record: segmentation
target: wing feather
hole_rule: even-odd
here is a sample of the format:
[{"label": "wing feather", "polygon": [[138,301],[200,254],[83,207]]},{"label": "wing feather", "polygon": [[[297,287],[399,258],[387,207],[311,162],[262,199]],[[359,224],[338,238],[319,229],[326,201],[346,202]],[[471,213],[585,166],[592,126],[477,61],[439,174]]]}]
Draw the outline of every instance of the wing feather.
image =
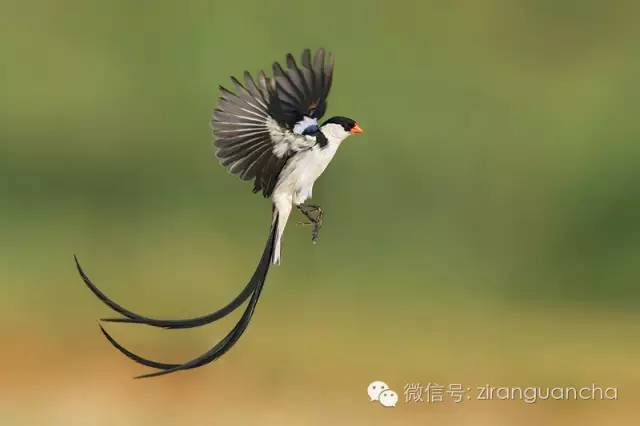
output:
[{"label": "wing feather", "polygon": [[213,112],[212,124],[216,150],[215,155],[219,161],[228,171],[244,180],[254,180],[254,192],[262,191],[265,197],[270,196],[277,184],[280,173],[287,162],[295,153],[312,147],[316,142],[315,137],[300,135],[298,128],[306,126],[304,122],[294,129],[299,120],[320,119],[326,110],[326,101],[331,86],[334,60],[332,54],[327,54],[324,49],[318,49],[312,57],[310,49],[304,49],[299,66],[291,54],[286,55],[286,69],[277,62],[272,65],[273,77],[268,77],[263,71],[259,71],[254,78],[248,71],[244,71],[242,80],[231,76],[233,91],[221,86],[217,107]]}]

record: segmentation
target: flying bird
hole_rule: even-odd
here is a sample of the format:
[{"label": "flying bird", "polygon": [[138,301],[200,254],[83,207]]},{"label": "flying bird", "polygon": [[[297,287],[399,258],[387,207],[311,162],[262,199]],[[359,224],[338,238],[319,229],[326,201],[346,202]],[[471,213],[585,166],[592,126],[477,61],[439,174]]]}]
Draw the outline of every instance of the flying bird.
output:
[{"label": "flying bird", "polygon": [[86,285],[98,298],[123,317],[101,319],[106,322],[136,323],[169,329],[192,328],[208,324],[228,315],[249,299],[243,314],[231,331],[207,352],[196,358],[180,364],[163,363],[142,357],[123,347],[100,325],[102,333],[113,346],[133,361],[158,370],[137,377],[151,377],[199,367],[212,362],[224,354],[236,343],[248,326],[261,293],[271,263],[280,264],[283,233],[294,205],[307,219],[312,227],[312,241],[316,244],[323,221],[323,211],[319,206],[305,203],[312,196],[313,186],[333,158],[343,141],[349,136],[364,131],[355,120],[341,116],[335,116],[320,122],[327,108],[327,99],[332,83],[335,56],[319,48],[312,57],[310,49],[304,49],[299,65],[291,54],[287,54],[284,68],[276,61],[273,65],[273,76],[268,76],[261,70],[255,78],[246,70],[242,81],[232,76],[233,90],[220,86],[220,96],[213,114],[212,123],[216,159],[232,174],[244,180],[253,181],[253,193],[260,192],[272,202],[271,224],[266,244],[255,271],[242,291],[225,306],[209,314],[189,319],[165,320],[140,315],[125,308],[110,298],[93,284],[74,255],[78,272]]}]

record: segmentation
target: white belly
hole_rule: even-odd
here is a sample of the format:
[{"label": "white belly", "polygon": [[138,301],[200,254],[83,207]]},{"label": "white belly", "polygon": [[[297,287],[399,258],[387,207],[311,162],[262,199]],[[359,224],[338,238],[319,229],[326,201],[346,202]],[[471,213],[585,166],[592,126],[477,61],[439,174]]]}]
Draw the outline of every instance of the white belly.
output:
[{"label": "white belly", "polygon": [[296,205],[300,204],[312,196],[312,191],[314,183],[324,171],[334,156],[340,143],[338,142],[329,142],[325,148],[321,148],[317,145],[310,149],[300,153],[293,157],[283,170],[280,176],[279,181],[274,190],[274,198],[285,197],[290,198],[290,202]]},{"label": "white belly", "polygon": [[308,150],[299,153],[292,157],[280,174],[278,181],[271,197],[275,208],[274,215],[278,216],[278,226],[275,239],[272,260],[275,265],[280,263],[280,250],[282,235],[293,205],[299,205],[312,196],[313,184],[324,171],[334,156],[341,141],[329,141],[325,148],[321,148],[317,145]]}]

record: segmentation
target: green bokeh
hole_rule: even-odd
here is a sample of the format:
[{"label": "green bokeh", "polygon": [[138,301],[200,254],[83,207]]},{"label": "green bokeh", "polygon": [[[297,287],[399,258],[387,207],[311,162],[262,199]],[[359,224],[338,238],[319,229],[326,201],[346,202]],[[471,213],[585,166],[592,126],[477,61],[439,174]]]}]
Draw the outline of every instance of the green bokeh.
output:
[{"label": "green bokeh", "polygon": [[[626,337],[638,323],[640,262],[640,157],[638,9],[637,2],[486,1],[482,2],[344,1],[314,2],[2,2],[0,49],[0,241],[0,318],[12,336],[18,323],[35,336],[96,340],[96,354],[112,350],[99,341],[92,320],[105,312],[84,288],[73,270],[72,256],[75,252],[101,287],[131,308],[156,315],[189,316],[215,309],[242,286],[256,262],[268,230],[270,202],[250,193],[251,186],[227,174],[214,160],[209,120],[221,85],[245,70],[269,69],[273,60],[306,47],[326,47],[338,57],[328,114],[357,118],[366,133],[348,140],[314,190],[314,200],[328,212],[319,245],[311,246],[309,229],[297,227],[293,216],[285,235],[282,266],[272,272],[255,320],[276,328],[291,320],[280,306],[308,304],[317,317],[296,320],[330,334],[335,350],[347,339],[354,354],[371,347],[381,335],[408,351],[414,345],[429,345],[433,330],[419,312],[458,312],[470,337],[485,319],[495,328],[486,340],[508,338],[514,352],[503,359],[516,383],[527,362],[517,351],[556,335],[555,314],[569,322],[565,337],[576,342],[563,354],[573,358],[572,347],[606,345],[614,359],[625,359],[633,348]],[[522,312],[546,317],[549,322],[514,335],[500,327],[533,324]],[[234,348],[247,363],[262,353],[257,344],[241,347]],[[377,335],[368,315],[378,310],[387,321]],[[414,357],[406,354],[404,376],[421,371]],[[393,333],[411,328],[412,311],[422,324],[402,340]],[[284,339],[266,326],[244,337],[251,340],[261,333]],[[609,321],[596,336],[590,332],[601,317]],[[441,322],[445,336],[464,327]],[[493,353],[481,342],[474,342],[488,361]],[[565,369],[543,372],[552,383]],[[578,381],[592,378],[574,370],[566,373]],[[346,365],[357,365],[356,355],[344,354]],[[296,347],[294,325],[285,343]],[[160,336],[149,349],[159,351],[164,341]],[[371,362],[364,376],[381,367]],[[276,383],[288,381],[284,371]]]}]

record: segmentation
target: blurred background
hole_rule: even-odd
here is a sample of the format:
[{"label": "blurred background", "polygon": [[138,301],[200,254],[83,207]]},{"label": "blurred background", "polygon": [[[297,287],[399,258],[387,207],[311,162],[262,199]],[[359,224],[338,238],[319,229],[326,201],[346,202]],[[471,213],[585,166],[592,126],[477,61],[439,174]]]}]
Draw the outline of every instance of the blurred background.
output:
[{"label": "blurred background", "polygon": [[[318,2],[125,2],[2,2],[0,100],[0,423],[4,425],[348,424],[589,425],[633,423],[640,396],[640,286],[640,159],[638,3],[631,1],[326,1]],[[254,72],[307,47],[333,50],[337,60],[328,114],[357,118],[365,135],[348,140],[315,188],[313,201],[324,207],[327,218],[317,246],[310,244],[310,229],[297,226],[293,217],[285,235],[282,266],[272,269],[252,323],[235,348],[212,366],[155,379],[134,382],[131,377],[149,370],[124,358],[102,338],[95,319],[112,314],[84,287],[73,266],[74,252],[100,289],[132,310],[156,317],[190,317],[212,311],[233,298],[252,273],[266,238],[270,219],[270,202],[251,192],[251,185],[227,174],[214,160],[209,122],[218,94],[217,87],[247,69]],[[475,386],[616,386],[618,401],[480,401],[405,404],[403,386],[408,383]],[[141,326],[107,325],[116,338],[135,352],[161,361],[183,362],[207,350],[233,326],[239,314],[202,329],[170,331]],[[367,400],[367,384],[382,379],[401,395],[398,407],[389,410]]]}]

